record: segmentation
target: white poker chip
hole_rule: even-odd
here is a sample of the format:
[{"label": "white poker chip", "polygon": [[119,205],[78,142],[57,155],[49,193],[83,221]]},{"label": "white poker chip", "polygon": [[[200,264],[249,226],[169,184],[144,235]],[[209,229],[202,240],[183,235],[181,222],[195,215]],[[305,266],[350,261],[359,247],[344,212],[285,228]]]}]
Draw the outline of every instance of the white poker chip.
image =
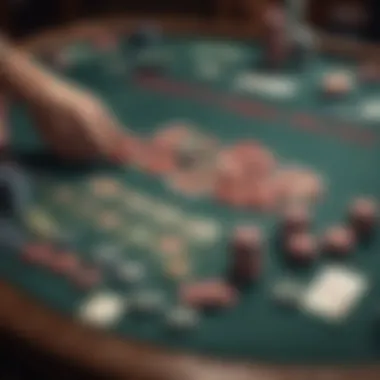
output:
[{"label": "white poker chip", "polygon": [[122,281],[129,284],[134,284],[138,283],[143,280],[146,274],[145,267],[140,263],[136,261],[125,261],[127,262],[120,263],[120,264],[117,269],[118,278]]},{"label": "white poker chip", "polygon": [[198,220],[194,220],[187,223],[185,227],[186,229],[185,233],[189,234],[195,241],[205,244],[215,244],[221,235],[221,226],[216,221],[204,219],[200,219]]},{"label": "white poker chip", "polygon": [[200,320],[199,314],[196,310],[186,307],[182,306],[178,306],[169,311],[166,319],[169,327],[177,330],[183,330],[195,328],[199,324]]},{"label": "white poker chip", "polygon": [[112,293],[101,293],[93,296],[80,307],[79,314],[79,318],[84,322],[97,327],[107,327],[115,324],[119,322],[126,309],[126,304],[124,298]]},{"label": "white poker chip", "polygon": [[164,307],[165,303],[165,299],[164,295],[161,291],[155,290],[144,290],[140,291],[135,295],[133,304],[135,308],[138,312],[143,312],[148,313],[153,312],[157,312],[161,311]]}]

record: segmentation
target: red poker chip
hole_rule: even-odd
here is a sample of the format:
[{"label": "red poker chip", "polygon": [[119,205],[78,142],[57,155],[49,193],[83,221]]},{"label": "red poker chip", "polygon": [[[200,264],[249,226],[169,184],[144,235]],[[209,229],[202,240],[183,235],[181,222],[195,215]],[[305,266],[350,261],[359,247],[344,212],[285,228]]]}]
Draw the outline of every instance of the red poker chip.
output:
[{"label": "red poker chip", "polygon": [[234,289],[225,283],[219,280],[209,280],[207,281],[184,285],[180,290],[180,298],[183,303],[189,306],[202,308],[207,307],[232,307],[236,304],[237,298],[237,294]]},{"label": "red poker chip", "polygon": [[168,149],[174,150],[179,148],[183,143],[185,141],[190,137],[191,132],[189,127],[184,124],[178,123],[179,124],[174,124],[166,127],[157,131],[154,137],[152,142],[156,145],[164,146]]},{"label": "red poker chip", "polygon": [[23,260],[31,264],[36,265],[45,266],[49,266],[53,258],[54,258],[55,252],[53,248],[50,244],[40,243],[30,243],[25,246],[22,254]]},{"label": "red poker chip", "polygon": [[275,169],[276,165],[276,161],[272,152],[258,142],[252,141],[250,142],[246,142],[240,143],[234,146],[233,150],[235,153],[237,158],[249,172],[249,174],[259,177],[265,177],[272,173]]},{"label": "red poker chip", "polygon": [[50,264],[50,268],[55,272],[59,274],[66,275],[70,275],[76,271],[77,269],[78,271],[79,264],[78,260],[74,254],[68,253],[58,253],[52,260]]}]

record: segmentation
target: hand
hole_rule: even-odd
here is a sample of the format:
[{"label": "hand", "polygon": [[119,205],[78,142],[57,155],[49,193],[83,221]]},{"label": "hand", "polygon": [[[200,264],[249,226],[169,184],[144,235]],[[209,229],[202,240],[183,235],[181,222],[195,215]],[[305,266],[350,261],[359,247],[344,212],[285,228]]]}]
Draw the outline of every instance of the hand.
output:
[{"label": "hand", "polygon": [[113,116],[97,98],[75,85],[56,77],[33,61],[23,52],[15,48],[6,40],[0,36],[0,84],[7,93],[25,102],[29,109],[32,117],[44,140],[59,154],[66,158],[83,159],[89,159],[97,156],[110,157],[123,139],[122,132]]},{"label": "hand", "polygon": [[90,159],[98,157],[109,158],[113,157],[120,144],[125,138],[115,119],[99,100],[79,89],[71,86],[65,83],[61,83],[54,91],[46,102],[33,104],[33,102],[29,103],[29,108],[31,116],[42,137],[54,151],[64,158],[77,159]]}]

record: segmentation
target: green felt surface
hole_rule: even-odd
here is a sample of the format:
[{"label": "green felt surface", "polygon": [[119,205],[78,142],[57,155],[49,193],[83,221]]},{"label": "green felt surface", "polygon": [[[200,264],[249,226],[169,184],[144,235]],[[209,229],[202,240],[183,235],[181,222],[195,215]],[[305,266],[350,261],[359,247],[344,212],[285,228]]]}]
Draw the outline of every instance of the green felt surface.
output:
[{"label": "green felt surface", "polygon": [[[264,258],[264,272],[260,282],[243,294],[238,305],[234,309],[204,315],[198,327],[190,333],[171,334],[161,316],[142,319],[127,314],[113,329],[124,336],[200,353],[237,357],[246,357],[274,362],[322,362],[375,361],[380,353],[380,337],[375,337],[374,322],[380,288],[378,270],[380,265],[379,238],[368,248],[359,249],[342,264],[360,271],[370,280],[370,291],[346,320],[339,324],[331,324],[297,310],[282,310],[271,299],[271,288],[277,280],[290,275],[307,285],[318,270],[330,262],[324,257],[310,269],[295,270],[285,265],[275,247],[274,238],[276,218],[246,211],[237,211],[208,199],[188,199],[169,190],[163,181],[129,168],[93,168],[89,169],[57,167],[49,161],[49,165],[29,165],[36,188],[35,203],[55,219],[63,233],[69,235],[82,256],[91,261],[93,249],[104,240],[122,246],[122,257],[135,259],[147,266],[148,278],[141,286],[160,288],[168,294],[168,307],[176,303],[176,282],[163,275],[163,259],[155,248],[139,247],[125,238],[130,228],[143,222],[155,235],[173,231],[182,235],[187,243],[192,278],[202,278],[224,274],[228,257],[227,243],[230,232],[234,225],[247,222],[258,223],[269,238],[268,248]],[[275,151],[283,162],[302,163],[314,168],[326,178],[328,189],[327,197],[317,208],[316,231],[342,220],[348,201],[357,194],[379,195],[380,178],[378,174],[380,136],[373,104],[380,104],[380,86],[360,86],[347,99],[327,101],[320,96],[320,80],[325,72],[335,69],[354,70],[355,64],[328,57],[312,57],[302,66],[276,74],[279,81],[288,80],[296,89],[293,94],[279,90],[277,85],[260,84],[244,90],[237,83],[237,78],[250,70],[252,62],[260,60],[260,51],[246,42],[172,37],[165,39],[163,45],[135,57],[123,40],[118,52],[100,53],[84,42],[69,48],[73,65],[59,73],[76,81],[98,94],[113,110],[121,122],[138,134],[147,135],[163,124],[176,120],[186,120],[227,145],[246,138],[258,139]],[[110,203],[96,198],[90,191],[87,180],[99,174],[115,177],[125,189],[134,190],[181,211],[184,221],[194,218],[211,218],[222,226],[222,238],[213,246],[200,246],[188,237],[185,222],[163,232],[148,215],[139,215],[128,206],[124,195]],[[0,274],[54,308],[75,316],[80,305],[89,295],[79,291],[69,282],[43,270],[29,267],[19,261],[16,255],[1,254],[0,259]],[[12,107],[11,118],[13,144],[20,152],[44,153],[44,148],[33,131],[28,116],[21,105]],[[164,79],[135,81],[130,72],[135,65],[153,60],[163,60],[167,72]],[[96,214],[113,209],[122,217],[125,233],[101,233],[96,223]],[[67,205],[58,204],[54,196],[61,186],[73,187],[73,203]],[[117,285],[110,275],[100,287],[131,296],[136,289]],[[77,210],[89,201],[95,217],[82,216]],[[300,113],[309,115],[308,123],[300,123]],[[256,75],[266,76],[257,70]]]}]

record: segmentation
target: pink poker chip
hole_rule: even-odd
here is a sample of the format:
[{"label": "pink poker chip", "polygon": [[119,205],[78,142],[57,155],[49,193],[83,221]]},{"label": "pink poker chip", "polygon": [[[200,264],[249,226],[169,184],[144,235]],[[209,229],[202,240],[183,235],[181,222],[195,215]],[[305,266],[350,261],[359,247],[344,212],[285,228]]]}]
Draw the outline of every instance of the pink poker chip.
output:
[{"label": "pink poker chip", "polygon": [[50,244],[40,243],[30,243],[32,244],[27,244],[24,248],[22,256],[24,261],[34,265],[43,266],[49,267],[55,255],[55,252],[53,248]]},{"label": "pink poker chip", "polygon": [[77,257],[73,254],[68,252],[61,252],[56,254],[54,258],[51,260],[50,267],[53,271],[59,274],[66,275],[70,275],[74,273],[78,270],[79,264]]},{"label": "pink poker chip", "polygon": [[237,301],[237,292],[232,287],[220,280],[207,280],[207,281],[183,285],[183,286],[180,290],[180,298],[183,303],[191,307],[206,308],[212,307],[223,308],[233,307]]}]

